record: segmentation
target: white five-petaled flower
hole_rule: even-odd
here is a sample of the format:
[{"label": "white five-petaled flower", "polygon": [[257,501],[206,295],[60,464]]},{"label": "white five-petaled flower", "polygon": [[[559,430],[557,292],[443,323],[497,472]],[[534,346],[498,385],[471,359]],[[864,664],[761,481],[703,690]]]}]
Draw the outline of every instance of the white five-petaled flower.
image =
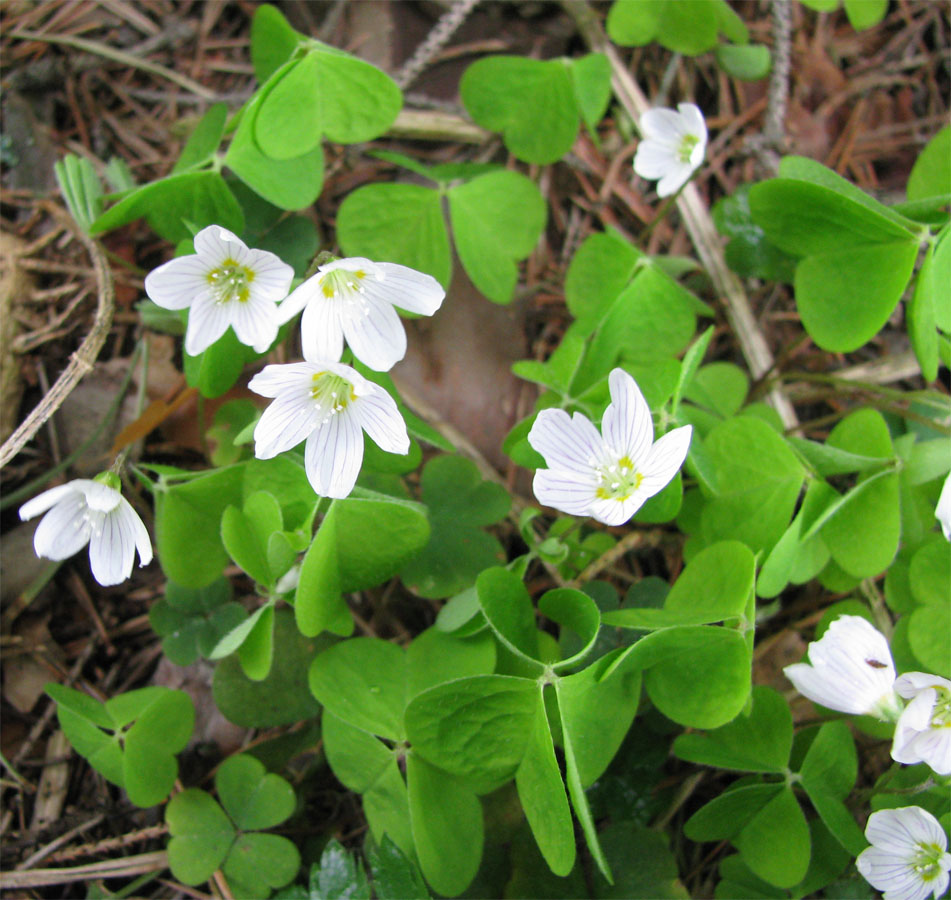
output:
[{"label": "white five-petaled flower", "polygon": [[646,500],[660,491],[673,479],[686,457],[692,433],[691,426],[678,427],[655,442],[650,410],[634,379],[622,369],[616,367],[609,375],[611,402],[604,413],[601,435],[586,416],[576,412],[572,417],[562,409],[545,409],[539,413],[528,436],[530,445],[543,456],[549,468],[536,471],[533,486],[536,497],[543,504],[573,515],[588,515],[607,525],[619,525],[630,519]]},{"label": "white five-petaled flower", "polygon": [[946,852],[947,836],[939,823],[932,814],[916,805],[901,808],[878,810],[869,817],[865,834],[871,845],[858,856],[856,863],[858,870],[871,885],[883,892],[884,900],[925,900],[931,893],[936,900],[947,889],[951,867],[951,853]]},{"label": "white five-petaled flower", "polygon": [[947,540],[951,541],[951,473],[949,473],[943,485],[935,511],[935,516],[939,521],[943,534]]},{"label": "white five-petaled flower", "polygon": [[664,108],[651,109],[640,117],[640,127],[643,137],[638,146],[634,162],[634,170],[640,176],[648,180],[658,180],[657,192],[660,197],[670,196],[681,188],[703,161],[707,140],[707,131],[704,117],[696,105],[689,103],[680,103],[677,111]]},{"label": "white five-petaled flower", "polygon": [[23,505],[19,512],[21,520],[27,520],[41,513],[46,513],[34,533],[34,548],[38,556],[59,561],[74,555],[88,543],[92,574],[99,583],[105,586],[119,584],[130,576],[137,550],[141,567],[152,561],[152,549],[148,533],[140,518],[118,490],[119,480],[114,474],[106,473],[97,480],[77,479],[44,492]]},{"label": "white five-petaled flower", "polygon": [[375,371],[387,371],[406,354],[406,333],[394,306],[420,315],[432,315],[440,306],[445,296],[444,290],[434,278],[408,267],[392,263],[376,263],[364,258],[335,259],[319,267],[315,275],[303,282],[279,307],[279,322],[285,323],[303,309],[301,328],[303,356],[310,362],[341,359],[344,337],[355,357]]},{"label": "white five-petaled flower", "polygon": [[363,430],[385,451],[406,454],[410,447],[405,424],[392,397],[381,387],[366,379],[349,366],[334,362],[301,362],[281,365],[269,365],[251,379],[248,387],[263,396],[275,398],[265,411],[254,430],[255,454],[260,459],[272,458],[305,440],[305,468],[309,481],[318,495],[342,499],[351,492],[361,467],[364,450]]},{"label": "white five-petaled flower", "polygon": [[190,308],[185,343],[185,351],[192,356],[200,354],[224,335],[230,325],[240,341],[262,354],[274,341],[278,333],[277,303],[287,296],[293,277],[293,269],[271,252],[249,248],[235,235],[223,227],[212,225],[201,230],[194,238],[195,254],[175,258],[153,270],[145,279],[145,292],[159,306],[174,310]]},{"label": "white five-petaled flower", "polygon": [[799,663],[785,667],[783,671],[799,692],[811,700],[833,710],[858,715],[867,714],[894,721],[900,710],[900,704],[894,690],[895,671],[888,643],[884,636],[862,617],[845,615],[834,620],[820,640],[810,643],[807,651],[811,664]]},{"label": "white five-petaled flower", "polygon": [[925,762],[939,775],[951,775],[951,681],[940,676],[917,672],[909,672],[900,676],[895,683],[896,692],[910,701],[899,717],[895,732],[891,754],[896,761],[907,764]]}]

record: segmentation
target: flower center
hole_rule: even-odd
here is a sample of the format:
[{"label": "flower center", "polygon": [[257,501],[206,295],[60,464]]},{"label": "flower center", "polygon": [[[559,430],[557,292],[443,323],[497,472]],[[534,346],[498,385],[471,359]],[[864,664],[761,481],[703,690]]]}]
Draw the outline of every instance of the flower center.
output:
[{"label": "flower center", "polygon": [[228,303],[236,300],[243,303],[248,302],[250,295],[249,285],[253,281],[255,274],[252,269],[239,265],[235,259],[228,258],[219,266],[208,273],[207,278],[215,295],[216,302],[220,304]]},{"label": "flower center", "polygon": [[945,687],[936,685],[934,688],[936,691],[936,700],[933,709],[930,724],[931,728],[951,728],[951,690]]},{"label": "flower center", "polygon": [[344,378],[331,372],[322,371],[313,374],[310,394],[315,404],[323,413],[321,424],[326,423],[335,415],[345,410],[349,403],[358,399],[351,383]]},{"label": "flower center", "polygon": [[698,144],[700,140],[698,136],[690,134],[683,136],[677,151],[678,158],[681,163],[690,164],[693,150]]},{"label": "flower center", "polygon": [[320,283],[321,292],[328,301],[337,298],[346,301],[357,301],[362,307],[365,315],[369,315],[369,308],[361,296],[366,291],[362,283],[368,276],[364,270],[335,269],[321,276]]},{"label": "flower center", "polygon": [[944,854],[941,848],[936,844],[917,843],[918,848],[912,860],[912,866],[916,875],[926,882],[933,880],[944,871],[940,863]]},{"label": "flower center", "polygon": [[621,457],[615,462],[597,468],[598,484],[595,494],[601,499],[610,499],[618,501],[625,501],[638,488],[643,480],[643,475],[637,471],[629,457],[625,455]]}]

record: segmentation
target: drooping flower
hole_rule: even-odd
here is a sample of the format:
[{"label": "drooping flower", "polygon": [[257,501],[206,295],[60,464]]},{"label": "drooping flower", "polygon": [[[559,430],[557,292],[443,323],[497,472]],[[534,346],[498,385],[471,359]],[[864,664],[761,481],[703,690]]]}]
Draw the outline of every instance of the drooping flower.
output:
[{"label": "drooping flower", "polygon": [[254,429],[255,455],[261,459],[271,458],[305,441],[305,472],[316,494],[340,499],[349,495],[361,468],[364,450],[363,430],[386,452],[408,454],[409,440],[405,424],[392,397],[381,387],[366,379],[349,366],[334,362],[301,362],[281,365],[269,365],[251,379],[248,387],[263,396],[275,398],[265,411]]},{"label": "drooping flower", "polygon": [[951,775],[951,681],[940,676],[911,671],[900,676],[895,683],[895,689],[899,695],[911,701],[902,712],[896,727],[891,754],[897,762],[908,764],[926,762],[938,775]]},{"label": "drooping flower", "polygon": [[640,176],[648,180],[658,180],[657,192],[660,197],[670,196],[681,188],[703,161],[707,140],[707,131],[704,117],[696,105],[689,103],[680,103],[677,111],[664,108],[651,109],[640,117],[640,127],[643,137],[638,146],[634,162],[634,170]]},{"label": "drooping flower", "polygon": [[810,643],[807,652],[811,664],[799,663],[785,667],[783,671],[799,692],[813,701],[834,710],[857,715],[873,715],[885,720],[895,720],[900,710],[900,704],[894,691],[895,671],[888,642],[868,621],[859,616],[839,616],[829,627],[820,640]]},{"label": "drooping flower", "polygon": [[616,367],[609,375],[611,402],[604,413],[601,435],[586,416],[576,412],[572,417],[562,409],[545,409],[539,413],[527,437],[531,446],[543,456],[549,468],[536,471],[532,488],[540,503],[577,516],[590,516],[607,525],[619,525],[629,520],[645,501],[659,492],[675,477],[687,454],[692,432],[692,426],[678,427],[655,442],[650,410],[634,379],[622,369]]},{"label": "drooping flower", "polygon": [[282,325],[303,309],[301,328],[303,355],[309,361],[340,360],[344,338],[355,357],[375,371],[387,371],[406,354],[405,329],[394,306],[420,315],[432,315],[440,306],[445,296],[444,290],[434,278],[408,267],[392,263],[376,263],[364,258],[336,259],[319,267],[315,275],[303,282],[280,306],[279,320]]},{"label": "drooping flower", "polygon": [[935,511],[935,516],[939,521],[943,534],[947,540],[951,541],[951,473],[949,473],[944,482]]},{"label": "drooping flower", "polygon": [[142,567],[152,561],[152,549],[148,533],[142,521],[128,502],[119,494],[119,478],[111,473],[104,473],[95,480],[78,479],[46,491],[24,504],[19,511],[20,518],[25,521],[46,512],[34,533],[34,546],[37,556],[58,561],[74,555],[88,543],[91,567],[94,578],[103,586],[119,584],[130,576],[136,550]]},{"label": "drooping flower", "polygon": [[864,833],[871,845],[858,856],[856,863],[859,872],[874,887],[883,892],[884,900],[925,900],[930,893],[937,900],[948,887],[951,864],[951,853],[946,852],[947,836],[939,823],[932,814],[917,805],[895,809],[885,809],[871,813]]},{"label": "drooping flower", "polygon": [[145,292],[159,306],[173,310],[190,309],[184,349],[191,356],[200,354],[224,335],[230,325],[239,340],[261,354],[274,342],[278,332],[277,303],[287,296],[294,270],[269,251],[248,248],[238,237],[223,227],[211,225],[198,232],[194,239],[195,254],[173,259],[152,271],[145,279]]}]

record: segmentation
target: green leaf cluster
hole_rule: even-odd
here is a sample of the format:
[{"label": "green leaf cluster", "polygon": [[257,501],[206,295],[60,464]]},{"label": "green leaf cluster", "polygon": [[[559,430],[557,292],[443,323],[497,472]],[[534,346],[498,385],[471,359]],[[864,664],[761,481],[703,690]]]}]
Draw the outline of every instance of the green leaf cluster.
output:
[{"label": "green leaf cluster", "polygon": [[132,803],[143,808],[163,802],[173,788],[178,772],[175,755],[185,747],[194,727],[194,708],[190,699],[184,692],[158,686],[148,687],[118,695],[103,703],[80,691],[59,684],[48,684],[45,691],[56,703],[59,724],[74,749],[98,772],[109,781],[125,789]]},{"label": "green leaf cluster", "polygon": [[296,806],[295,794],[290,784],[278,775],[266,772],[264,765],[252,756],[240,754],[227,759],[216,772],[215,784],[221,805],[204,791],[192,787],[174,796],[167,806],[165,818],[171,837],[168,846],[169,865],[175,877],[185,885],[197,885],[207,880],[220,868],[235,896],[269,897],[273,889],[283,886],[295,877],[300,866],[300,855],[295,845],[286,837],[261,832],[281,824],[293,814]]},{"label": "green leaf cluster", "polygon": [[[363,186],[347,195],[338,211],[337,234],[344,254],[396,262],[430,274],[446,288],[451,280],[452,264],[449,234],[442,210],[442,197],[448,198],[448,213],[456,252],[464,270],[478,290],[495,303],[506,304],[512,301],[518,277],[517,262],[527,257],[535,247],[546,223],[546,204],[535,183],[518,172],[496,168],[477,174],[421,167],[409,160],[410,167],[438,183],[436,188],[413,184],[377,183]],[[407,159],[390,155],[405,166]]]}]

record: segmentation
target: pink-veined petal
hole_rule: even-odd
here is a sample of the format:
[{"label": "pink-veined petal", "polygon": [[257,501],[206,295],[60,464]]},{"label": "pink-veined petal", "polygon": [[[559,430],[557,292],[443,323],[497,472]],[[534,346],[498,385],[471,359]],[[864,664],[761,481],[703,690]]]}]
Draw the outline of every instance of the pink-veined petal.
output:
[{"label": "pink-veined petal", "polygon": [[579,516],[587,515],[592,502],[596,497],[596,481],[593,475],[559,469],[541,469],[536,471],[533,481],[533,491],[539,503],[569,514]]},{"label": "pink-veined petal", "polygon": [[645,492],[645,499],[659,493],[675,476],[683,464],[689,449],[692,433],[692,426],[681,426],[662,436],[650,449],[640,469],[643,479],[639,488]]},{"label": "pink-veined petal", "polygon": [[409,452],[410,443],[405,423],[393,398],[382,388],[375,385],[375,389],[354,401],[351,408],[360,425],[377,445],[386,452],[404,454]]},{"label": "pink-veined petal", "polygon": [[251,379],[248,386],[253,391],[263,396],[273,398],[278,396],[285,391],[298,390],[302,393],[306,393],[311,383],[312,377],[317,371],[312,364],[305,362],[297,363],[268,365]]},{"label": "pink-veined petal", "polygon": [[185,342],[185,352],[192,356],[197,356],[222,337],[230,324],[229,304],[217,302],[210,291],[206,291],[196,297],[190,310]]},{"label": "pink-veined petal", "polygon": [[328,361],[338,362],[343,351],[344,330],[341,321],[340,302],[333,300],[329,300],[320,295],[305,307],[301,325],[301,342],[304,359],[313,363]]},{"label": "pink-veined petal", "polygon": [[550,469],[567,470],[586,476],[590,480],[594,480],[594,471],[607,454],[601,435],[587,417],[577,412],[572,416],[560,409],[544,409],[538,415],[527,437],[529,444],[542,455]]},{"label": "pink-veined petal", "polygon": [[320,425],[320,411],[307,394],[294,392],[277,397],[265,410],[254,429],[255,456],[260,459],[271,458],[296,446],[308,437]]},{"label": "pink-veined petal", "polygon": [[26,521],[48,510],[68,495],[78,493],[73,481],[47,490],[33,498],[22,506],[19,511],[20,521]]},{"label": "pink-veined petal", "polygon": [[938,845],[943,851],[947,846],[947,837],[937,820],[925,810],[916,806],[908,806],[895,809],[881,810],[870,815],[864,835],[873,845],[896,852],[905,849],[913,848],[920,843]]},{"label": "pink-veined petal", "polygon": [[602,431],[605,442],[618,457],[627,455],[637,468],[645,460],[653,442],[653,423],[649,407],[633,377],[622,369],[616,368],[610,373],[609,382],[611,401],[605,412],[602,422]]},{"label": "pink-veined petal", "polygon": [[185,309],[191,305],[195,298],[209,287],[208,277],[210,270],[208,264],[195,255],[191,255],[173,259],[154,269],[146,276],[144,284],[145,290],[150,299],[160,307],[173,310]]},{"label": "pink-veined petal", "polygon": [[356,417],[345,413],[334,416],[310,435],[305,446],[305,471],[312,486],[318,495],[339,498],[347,497],[352,490],[361,467],[364,452],[362,431]]},{"label": "pink-veined petal", "polygon": [[406,311],[422,315],[431,315],[439,309],[445,297],[445,291],[436,279],[429,275],[395,263],[379,263],[377,267],[385,275],[382,282],[367,279],[363,286],[367,294],[378,297]]},{"label": "pink-veined petal", "polygon": [[405,355],[407,343],[404,327],[393,306],[367,290],[362,297],[363,303],[350,302],[340,306],[340,318],[346,340],[355,357],[375,371],[387,371]]},{"label": "pink-veined petal", "polygon": [[34,548],[37,556],[54,560],[64,560],[75,554],[89,541],[90,529],[85,501],[81,494],[74,493],[64,497],[48,511],[37,527],[34,536]]}]

